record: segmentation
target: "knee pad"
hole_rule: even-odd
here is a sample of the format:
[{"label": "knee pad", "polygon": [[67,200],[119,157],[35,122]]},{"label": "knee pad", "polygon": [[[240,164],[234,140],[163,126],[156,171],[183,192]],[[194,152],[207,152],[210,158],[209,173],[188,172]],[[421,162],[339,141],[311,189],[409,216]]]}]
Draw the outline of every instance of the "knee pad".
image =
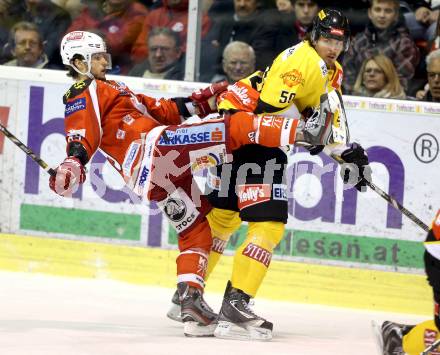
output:
[{"label": "knee pad", "polygon": [[247,238],[245,243],[250,239],[254,243],[272,252],[282,239],[284,234],[285,227],[284,223],[280,222],[249,222],[248,229]]},{"label": "knee pad", "polygon": [[234,211],[215,208],[214,207],[206,217],[209,223],[211,230],[213,241],[212,251],[222,254],[228,242],[231,235],[236,231],[237,231],[241,224],[241,220],[238,213]]}]

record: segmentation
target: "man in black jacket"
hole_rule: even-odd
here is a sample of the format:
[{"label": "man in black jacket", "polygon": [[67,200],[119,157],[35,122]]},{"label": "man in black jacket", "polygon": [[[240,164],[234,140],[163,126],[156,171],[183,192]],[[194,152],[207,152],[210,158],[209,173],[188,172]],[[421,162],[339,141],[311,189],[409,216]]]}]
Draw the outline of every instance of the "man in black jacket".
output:
[{"label": "man in black jacket", "polygon": [[263,9],[259,0],[234,0],[234,13],[223,17],[215,23],[210,36],[212,39],[212,45],[217,48],[218,53],[217,64],[221,64],[221,57],[223,50],[227,44],[233,41],[241,41],[247,43],[255,50],[256,56],[256,69],[263,70],[271,63],[278,52],[277,45],[277,38],[279,34],[280,20],[280,14],[274,9]]},{"label": "man in black jacket", "polygon": [[45,53],[47,54],[50,64],[63,65],[59,53],[59,44],[63,35],[64,35],[71,23],[71,17],[68,12],[53,3],[49,0],[24,0],[22,4],[23,10],[23,15],[22,20],[28,21],[36,24],[43,38]]}]

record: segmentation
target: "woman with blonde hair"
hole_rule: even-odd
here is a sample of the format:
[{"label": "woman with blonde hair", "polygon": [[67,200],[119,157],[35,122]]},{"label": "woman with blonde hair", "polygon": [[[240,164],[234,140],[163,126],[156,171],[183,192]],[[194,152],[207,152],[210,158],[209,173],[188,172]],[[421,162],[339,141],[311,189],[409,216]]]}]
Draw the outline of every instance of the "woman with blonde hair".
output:
[{"label": "woman with blonde hair", "polygon": [[363,62],[354,86],[353,95],[355,95],[381,98],[404,99],[407,97],[406,96],[402,86],[401,86],[397,72],[392,62],[386,55],[379,54],[367,59]]}]

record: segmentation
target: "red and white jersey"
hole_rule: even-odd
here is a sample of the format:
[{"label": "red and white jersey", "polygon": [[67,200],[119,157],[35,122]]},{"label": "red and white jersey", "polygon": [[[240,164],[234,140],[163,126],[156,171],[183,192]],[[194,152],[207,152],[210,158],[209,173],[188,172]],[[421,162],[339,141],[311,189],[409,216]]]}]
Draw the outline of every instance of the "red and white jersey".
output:
[{"label": "red and white jersey", "polygon": [[110,163],[119,171],[126,181],[130,178],[133,169],[140,157],[142,142],[148,132],[161,125],[172,125],[182,123],[182,118],[174,101],[170,100],[153,98],[140,94],[135,94],[122,82],[94,80],[89,79],[74,84],[64,96],[65,110],[65,130],[67,142],[78,141],[87,149],[89,160],[99,148],[106,155]]}]

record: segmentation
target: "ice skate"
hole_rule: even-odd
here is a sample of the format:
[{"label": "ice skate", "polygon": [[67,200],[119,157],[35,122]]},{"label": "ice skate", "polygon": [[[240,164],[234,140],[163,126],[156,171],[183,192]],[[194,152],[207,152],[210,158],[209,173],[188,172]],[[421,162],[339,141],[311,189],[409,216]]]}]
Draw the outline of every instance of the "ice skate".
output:
[{"label": "ice skate", "polygon": [[181,311],[181,307],[179,299],[179,294],[177,289],[173,295],[171,302],[171,305],[167,313],[167,317],[173,320],[178,322],[182,322]]},{"label": "ice skate", "polygon": [[184,325],[184,335],[191,337],[199,337],[212,336],[214,335],[214,331],[217,325],[217,319],[218,315],[210,308],[203,298],[202,292],[198,289],[190,288],[187,283],[182,282],[177,284],[179,297],[181,305],[181,319]]},{"label": "ice skate", "polygon": [[405,355],[405,354],[402,348],[402,344],[403,336],[407,334],[414,326],[412,325],[406,325],[395,323],[389,321],[385,321],[382,325],[380,329],[380,338],[381,346],[383,355]]},{"label": "ice skate", "polygon": [[219,316],[218,324],[215,330],[214,335],[219,338],[245,340],[258,340],[267,341],[272,339],[272,334],[273,324],[258,316],[249,308],[250,296],[239,290],[232,289],[232,286],[229,280],[226,290]]}]

